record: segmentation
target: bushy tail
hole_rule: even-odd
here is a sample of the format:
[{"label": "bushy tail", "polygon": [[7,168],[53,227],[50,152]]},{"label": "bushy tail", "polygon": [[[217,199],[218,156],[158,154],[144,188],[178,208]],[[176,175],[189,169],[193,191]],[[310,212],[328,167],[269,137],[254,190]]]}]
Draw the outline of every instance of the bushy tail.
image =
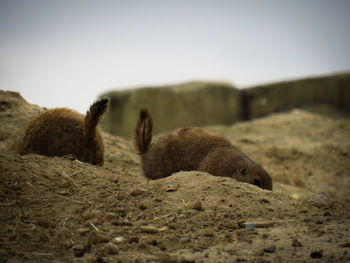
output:
[{"label": "bushy tail", "polygon": [[135,138],[136,146],[139,152],[139,154],[142,154],[146,152],[152,139],[152,133],[153,123],[152,118],[148,110],[146,109],[140,109],[139,118],[136,128],[135,133]]},{"label": "bushy tail", "polygon": [[96,128],[99,122],[106,110],[108,105],[109,99],[104,98],[97,101],[92,104],[86,114],[84,122],[84,135],[88,140],[92,140],[95,138],[96,132]]}]

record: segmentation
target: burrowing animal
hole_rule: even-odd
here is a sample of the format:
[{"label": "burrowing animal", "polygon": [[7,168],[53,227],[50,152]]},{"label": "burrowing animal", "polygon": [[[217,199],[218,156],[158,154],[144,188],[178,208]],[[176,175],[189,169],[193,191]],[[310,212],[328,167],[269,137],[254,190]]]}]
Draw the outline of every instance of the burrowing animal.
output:
[{"label": "burrowing animal", "polygon": [[57,108],[48,110],[40,114],[28,123],[21,135],[12,145],[11,149],[21,155],[32,153],[49,156],[57,156],[59,157],[71,154],[75,156],[78,160],[96,165],[103,165],[104,161],[104,146],[102,137],[97,127],[100,120],[107,108],[109,99],[100,99],[91,105],[85,116],[75,111],[65,108]]},{"label": "burrowing animal", "polygon": [[159,179],[169,176],[173,173],[180,171],[191,171],[195,170],[209,173],[215,176],[231,177],[239,181],[256,185],[264,189],[272,190],[272,181],[270,176],[260,165],[256,163],[234,146],[227,140],[202,128],[194,127],[188,127],[177,130],[167,136],[160,137],[155,143],[151,143],[153,123],[152,118],[147,109],[141,109],[139,119],[136,127],[135,136],[136,146],[141,156],[144,174],[147,178],[154,179]]}]

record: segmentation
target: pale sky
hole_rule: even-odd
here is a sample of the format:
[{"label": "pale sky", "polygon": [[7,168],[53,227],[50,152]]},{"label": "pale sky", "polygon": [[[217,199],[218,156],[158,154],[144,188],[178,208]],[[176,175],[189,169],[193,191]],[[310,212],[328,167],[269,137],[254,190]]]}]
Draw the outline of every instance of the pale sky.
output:
[{"label": "pale sky", "polygon": [[180,83],[193,80],[224,81],[231,83],[240,88],[263,83],[316,75],[328,74],[350,70],[350,1],[346,0],[210,0],[124,0],[95,0],[0,0],[0,89],[19,91],[28,102],[51,108],[67,106],[84,113],[93,101],[102,93],[110,90],[144,86]]}]

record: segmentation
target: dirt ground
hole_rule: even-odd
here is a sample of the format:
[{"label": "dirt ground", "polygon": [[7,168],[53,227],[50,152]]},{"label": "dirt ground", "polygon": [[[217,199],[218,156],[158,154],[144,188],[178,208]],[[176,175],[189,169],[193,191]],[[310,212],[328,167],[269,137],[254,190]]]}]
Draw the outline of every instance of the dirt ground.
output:
[{"label": "dirt ground", "polygon": [[16,93],[0,91],[0,262],[187,262],[350,262],[350,127],[349,116],[335,113],[323,115],[304,110],[296,110],[226,127],[207,127],[226,137],[253,159],[263,165],[273,178],[273,192],[227,178],[221,178],[198,172],[180,172],[161,180],[151,181],[143,177],[139,158],[134,149],[133,142],[105,133],[106,157],[105,166],[100,167],[80,162],[71,157],[62,158],[33,155],[19,156],[7,150],[8,146],[28,120],[44,109],[28,103]]}]

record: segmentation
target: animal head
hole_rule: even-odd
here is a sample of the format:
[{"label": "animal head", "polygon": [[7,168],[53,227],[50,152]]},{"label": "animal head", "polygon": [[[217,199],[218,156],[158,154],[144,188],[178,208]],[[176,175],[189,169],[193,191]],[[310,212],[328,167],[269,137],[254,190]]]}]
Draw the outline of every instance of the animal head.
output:
[{"label": "animal head", "polygon": [[232,177],[238,180],[238,181],[245,182],[255,185],[263,189],[273,190],[272,189],[272,180],[268,173],[259,165],[255,163],[248,163],[245,165],[240,166],[233,174]]},{"label": "animal head", "polygon": [[207,156],[202,162],[199,167],[199,170],[207,172],[216,176],[220,176],[229,177],[236,179],[237,181],[244,182],[257,186],[264,189],[272,190],[272,180],[268,173],[263,169],[263,167],[249,159],[246,155],[234,148],[228,147],[222,147],[216,149],[207,155]]}]

